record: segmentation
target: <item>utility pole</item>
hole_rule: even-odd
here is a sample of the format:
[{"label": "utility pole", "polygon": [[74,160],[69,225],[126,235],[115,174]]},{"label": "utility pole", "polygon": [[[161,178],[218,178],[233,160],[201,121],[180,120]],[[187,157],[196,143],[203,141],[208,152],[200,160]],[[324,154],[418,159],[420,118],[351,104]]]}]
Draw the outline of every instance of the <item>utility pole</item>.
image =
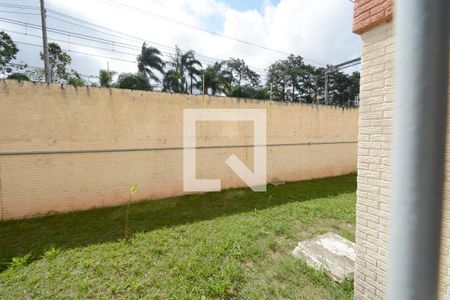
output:
[{"label": "utility pole", "polygon": [[202,87],[203,95],[205,95],[205,76],[203,73],[202,80]]},{"label": "utility pole", "polygon": [[325,104],[328,104],[328,70],[326,70],[325,73],[325,79],[324,96]]},{"label": "utility pole", "polygon": [[45,7],[44,0],[40,0],[41,18],[43,45],[43,55],[45,74],[45,80],[47,83],[51,83],[50,69],[49,64],[49,59],[48,44],[47,37],[46,16],[46,12]]},{"label": "utility pole", "polygon": [[270,96],[269,94],[270,98],[269,100],[272,101],[272,93],[273,89],[273,85],[271,82],[270,87]]}]

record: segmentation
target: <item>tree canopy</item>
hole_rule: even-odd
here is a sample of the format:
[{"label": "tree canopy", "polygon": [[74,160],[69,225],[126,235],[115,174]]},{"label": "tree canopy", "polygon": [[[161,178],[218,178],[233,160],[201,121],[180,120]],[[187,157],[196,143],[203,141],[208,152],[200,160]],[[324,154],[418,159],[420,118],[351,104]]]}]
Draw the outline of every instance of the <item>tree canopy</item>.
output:
[{"label": "tree canopy", "polygon": [[[332,66],[318,67],[304,63],[303,57],[292,54],[271,64],[268,68],[266,77],[263,81],[260,75],[256,72],[242,59],[232,57],[226,60],[213,62],[205,66],[200,61],[193,50],[183,51],[176,45],[175,52],[166,62],[163,58],[163,54],[156,48],[143,43],[140,52],[137,56],[137,73],[121,73],[114,83],[115,71],[100,70],[98,80],[101,87],[112,87],[150,91],[155,90],[178,93],[203,93],[211,95],[223,95],[240,98],[269,99],[277,101],[324,104],[346,106],[353,105],[359,93],[359,85],[360,75],[358,71],[349,74],[333,70]],[[52,82],[63,82],[76,86],[87,84],[76,71],[68,68],[72,60],[70,55],[63,51],[57,43],[49,43],[49,57],[51,78]],[[8,34],[0,31],[0,70],[14,59],[19,50]],[[28,78],[35,81],[43,80],[43,69],[30,70],[24,66],[25,73],[16,72],[13,76],[8,77],[24,80]],[[328,97],[325,97],[325,77],[328,77]],[[42,60],[43,54],[39,53]]]},{"label": "tree canopy", "polygon": [[[70,55],[63,51],[59,44],[53,42],[48,44],[49,59],[50,77],[52,82],[63,81],[67,79],[68,72],[67,67],[72,61],[72,59]],[[40,54],[42,60],[44,59],[42,51]]]},{"label": "tree canopy", "polygon": [[161,57],[161,52],[156,48],[152,47],[148,47],[144,41],[141,49],[141,53],[137,56],[138,68],[139,72],[148,76],[149,80],[152,80],[158,83],[161,81],[157,74],[158,72],[160,75],[164,74],[164,69],[165,63]]},{"label": "tree canopy", "polygon": [[8,63],[12,60],[16,58],[16,54],[17,54],[19,50],[16,45],[8,34],[3,31],[0,31],[0,71],[3,71]]},{"label": "tree canopy", "polygon": [[137,73],[121,73],[118,77],[115,87],[119,88],[136,90],[140,90],[151,91],[152,89],[147,76],[145,73],[139,72]]}]

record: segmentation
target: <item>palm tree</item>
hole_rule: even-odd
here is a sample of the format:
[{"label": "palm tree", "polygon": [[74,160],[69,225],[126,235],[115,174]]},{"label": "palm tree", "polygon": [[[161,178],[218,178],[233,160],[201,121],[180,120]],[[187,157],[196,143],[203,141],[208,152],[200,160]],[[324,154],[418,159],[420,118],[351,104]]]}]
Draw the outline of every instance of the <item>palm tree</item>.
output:
[{"label": "palm tree", "polygon": [[[230,73],[224,67],[224,62],[217,62],[213,65],[208,67],[203,71],[205,92],[207,93],[210,88],[212,95],[216,95],[220,93],[228,93],[231,86],[231,81],[232,77]],[[200,88],[200,84],[197,84]]]},{"label": "palm tree", "polygon": [[167,71],[164,77],[163,84],[163,91],[169,91],[177,93],[185,93],[184,82],[182,74],[177,70],[176,69],[172,69],[168,71]]},{"label": "palm tree", "polygon": [[202,66],[201,62],[196,59],[195,56],[195,52],[192,50],[190,50],[186,52],[181,56],[181,60],[182,64],[185,68],[190,81],[189,85],[190,93],[191,95],[193,92],[193,87],[198,83],[199,79],[198,79],[201,74],[201,70]]},{"label": "palm tree", "polygon": [[[167,73],[164,79],[164,91],[170,91],[180,93],[188,93],[188,89],[192,95],[194,84],[198,82],[198,77],[201,73],[201,69],[202,64],[195,57],[195,52],[191,50],[184,53],[181,50],[178,46],[174,46],[176,47],[175,54],[172,58],[170,63],[172,67]],[[188,84],[187,76],[191,82]]]},{"label": "palm tree", "polygon": [[147,47],[145,41],[142,46],[141,53],[137,58],[138,64],[138,68],[139,72],[146,74],[150,80],[154,80],[156,82],[161,82],[160,78],[156,75],[155,71],[159,72],[162,76],[164,73],[164,68],[165,64],[161,57],[161,52],[157,48],[151,47]]}]

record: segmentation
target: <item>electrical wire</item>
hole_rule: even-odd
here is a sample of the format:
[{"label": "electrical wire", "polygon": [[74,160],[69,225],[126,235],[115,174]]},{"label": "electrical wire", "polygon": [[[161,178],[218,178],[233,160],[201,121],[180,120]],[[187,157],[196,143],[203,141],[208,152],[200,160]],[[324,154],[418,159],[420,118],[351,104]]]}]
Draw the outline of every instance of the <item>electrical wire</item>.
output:
[{"label": "electrical wire", "polygon": [[243,43],[247,45],[260,48],[266,50],[285,55],[289,55],[289,53],[279,50],[267,47],[268,46],[261,45],[229,36],[219,33],[206,29],[187,23],[165,16],[146,10],[134,7],[117,1],[111,0],[96,0],[97,2],[101,2],[109,5],[117,7],[119,6],[123,8],[145,14],[153,16],[165,21],[197,30],[203,32],[238,42]]},{"label": "electrical wire", "polygon": [[[132,53],[108,49],[91,45],[58,39],[49,36],[48,40],[62,43],[66,43],[69,45],[76,45],[80,46],[99,50],[112,52],[120,54],[127,55],[135,57],[140,53],[138,52]],[[103,55],[86,52],[82,52],[72,49],[69,46],[67,49],[63,49],[69,52],[91,56],[93,56],[108,59],[137,64],[137,60],[131,60],[109,56],[105,56]],[[10,33],[18,34],[38,38],[42,36],[28,33],[23,33],[18,31],[1,28]],[[29,43],[22,41],[18,41],[16,43],[31,46],[37,46],[42,48],[42,45]],[[260,77],[265,78],[267,74],[256,72]],[[164,52],[163,56],[167,57],[171,57],[171,53]]]},{"label": "electrical wire", "polygon": [[18,14],[21,15],[40,15],[40,13],[34,13],[24,12],[12,11],[8,11],[0,10],[0,13]]},{"label": "electrical wire", "polygon": [[[142,48],[124,43],[93,36],[89,35],[72,32],[51,27],[47,27],[47,31],[53,33],[61,35],[74,37],[80,39],[87,40],[92,42],[101,43],[111,46],[113,49],[110,50],[103,48],[93,46],[90,48],[96,48],[101,50],[114,52],[119,53],[122,51],[114,50],[114,47],[118,47],[131,50],[139,50]],[[7,18],[0,17],[0,20],[6,23],[23,26],[30,29],[41,29],[41,26],[34,24],[26,22],[19,21]],[[211,64],[217,61],[215,58],[211,58],[200,54],[196,54],[198,60],[204,63]],[[267,76],[264,74],[265,70],[262,68],[249,67],[256,69],[264,70],[263,72],[256,72],[261,76]],[[170,56],[175,54],[175,52],[160,51],[164,54]],[[75,44],[75,42],[70,41],[62,41],[70,44],[71,43]],[[81,45],[87,47],[91,47],[88,45]],[[133,55],[131,54],[122,52],[124,54]]]},{"label": "electrical wire", "polygon": [[0,6],[14,8],[22,9],[35,10],[40,10],[40,7],[38,6],[23,5],[19,4],[15,4],[0,2]]},{"label": "electrical wire", "polygon": [[[237,42],[245,44],[249,46],[256,47],[261,49],[288,56],[290,53],[283,51],[275,49],[262,45],[251,42],[226,35],[206,29],[187,23],[165,16],[146,10],[140,9],[117,1],[111,0],[95,0],[111,6],[117,7],[119,6],[126,9],[137,12],[142,13],[156,17],[165,21],[173,23],[193,29],[206,33],[217,36]],[[17,8],[30,9],[40,9],[37,6],[21,5],[5,3],[0,3],[0,6],[4,6]],[[61,13],[51,9],[47,9],[47,11],[67,17],[78,20],[83,22],[92,24],[92,25],[105,28],[105,27],[83,20]],[[324,66],[326,64],[307,58],[303,57],[305,61],[309,61],[320,66]],[[131,36],[127,34],[121,33],[121,35]],[[169,47],[164,45],[160,44],[160,46]],[[111,29],[106,29],[111,31]],[[155,44],[154,42],[151,43]]]},{"label": "electrical wire", "polygon": [[[102,33],[117,37],[131,41],[135,40],[140,42],[144,41],[149,44],[153,44],[162,47],[164,47],[173,51],[177,49],[170,46],[159,43],[153,41],[149,41],[143,38],[128,34],[115,30],[90,22],[86,20],[74,17],[57,11],[52,9],[46,9],[51,13],[59,15],[73,20],[91,25],[97,27],[93,28],[87,26],[81,25],[49,15],[49,17],[57,20],[88,29]],[[195,51],[196,57],[202,57],[213,62],[223,60],[217,58],[204,55]],[[264,68],[255,67],[253,66],[249,66],[253,69],[257,69],[264,70]],[[110,32],[105,32],[96,28],[100,28]],[[112,32],[116,34],[109,33]]]}]

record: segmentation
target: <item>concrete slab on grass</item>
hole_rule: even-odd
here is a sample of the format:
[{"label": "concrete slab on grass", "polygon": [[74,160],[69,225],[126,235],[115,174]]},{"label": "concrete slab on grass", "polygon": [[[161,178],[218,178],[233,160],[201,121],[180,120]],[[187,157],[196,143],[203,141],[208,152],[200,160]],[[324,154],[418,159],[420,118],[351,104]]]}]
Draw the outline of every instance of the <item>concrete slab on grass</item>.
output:
[{"label": "concrete slab on grass", "polygon": [[301,242],[297,246],[292,253],[295,257],[305,260],[308,265],[315,269],[325,271],[336,281],[341,282],[348,278],[353,278],[355,265],[355,256],[354,243],[334,233],[326,233],[313,239]]}]

